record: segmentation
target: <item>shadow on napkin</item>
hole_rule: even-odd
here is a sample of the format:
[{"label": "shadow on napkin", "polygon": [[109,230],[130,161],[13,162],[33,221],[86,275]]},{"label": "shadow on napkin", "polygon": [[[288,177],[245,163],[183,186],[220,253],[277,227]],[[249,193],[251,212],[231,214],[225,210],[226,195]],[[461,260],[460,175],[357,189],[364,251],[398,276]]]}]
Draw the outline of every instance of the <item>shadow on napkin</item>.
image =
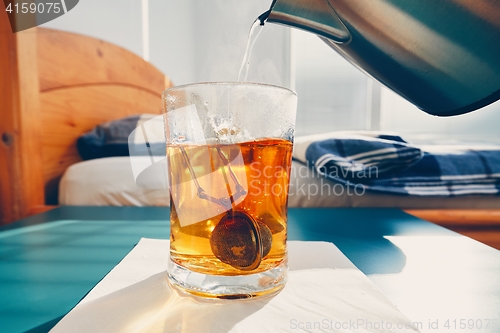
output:
[{"label": "shadow on napkin", "polygon": [[[161,272],[135,284],[89,302],[80,305],[72,311],[71,320],[62,320],[52,332],[75,332],[75,327],[82,328],[81,332],[200,332],[200,327],[205,332],[229,332],[234,325],[265,306],[271,298],[255,300],[246,300],[241,302],[218,300],[205,300],[183,295],[171,288],[167,281],[168,277],[166,272]],[[331,251],[332,244],[317,242],[314,247],[298,247],[304,242],[294,242],[288,246],[289,262],[289,271],[330,267],[345,268],[356,268],[353,264],[343,256]],[[322,256],[316,256],[318,252],[326,253]]]},{"label": "shadow on napkin", "polygon": [[170,287],[167,281],[167,272],[162,272],[133,285],[84,304],[74,309],[71,320],[62,320],[52,332],[159,332],[200,332],[200,328],[205,332],[229,332],[234,325],[266,305],[270,298],[238,302],[230,301],[204,300],[182,295]]},{"label": "shadow on napkin", "polygon": [[[125,333],[171,333],[211,332],[215,333],[286,332],[302,331],[302,326],[321,324],[311,331],[325,332],[339,331],[335,325],[342,324],[342,332],[414,332],[419,330],[405,329],[373,329],[370,325],[390,322],[394,324],[410,322],[367,277],[362,274],[332,243],[316,242],[289,242],[289,277],[286,287],[276,296],[262,299],[242,300],[206,300],[181,294],[171,288],[167,281],[167,271],[151,272],[168,259],[168,241],[143,239],[124,259],[91,293],[53,328],[52,333],[114,332]],[[343,326],[357,323],[355,328],[346,330]],[[138,274],[135,281],[131,283],[134,274]]]},{"label": "shadow on napkin", "polygon": [[401,326],[396,329],[397,325],[405,325],[412,322],[395,308],[380,291],[362,274],[356,269],[345,268],[343,269],[320,269],[292,271],[286,287],[281,293],[271,298],[256,300],[235,301],[221,300],[210,301],[182,295],[171,289],[166,280],[166,273],[160,273],[131,286],[81,305],[74,309],[70,317],[65,317],[51,332],[67,332],[78,333],[82,332],[159,333],[195,333],[202,332],[225,333],[230,332],[239,333],[293,332],[310,324],[313,332],[339,331],[336,326],[341,323],[341,332],[418,332],[418,330]]}]

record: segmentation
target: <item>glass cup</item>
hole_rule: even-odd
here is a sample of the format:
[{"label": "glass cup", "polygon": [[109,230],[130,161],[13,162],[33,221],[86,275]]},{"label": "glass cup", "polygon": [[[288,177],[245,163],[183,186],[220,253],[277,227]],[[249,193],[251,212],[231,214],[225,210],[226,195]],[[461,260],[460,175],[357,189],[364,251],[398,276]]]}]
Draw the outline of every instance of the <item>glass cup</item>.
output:
[{"label": "glass cup", "polygon": [[168,271],[170,283],[182,291],[203,297],[234,299],[276,294],[284,287],[287,276],[287,213],[288,191],[297,100],[296,94],[291,90],[276,86],[251,83],[202,83],[175,87],[167,90],[163,93],[171,213],[170,256]]}]

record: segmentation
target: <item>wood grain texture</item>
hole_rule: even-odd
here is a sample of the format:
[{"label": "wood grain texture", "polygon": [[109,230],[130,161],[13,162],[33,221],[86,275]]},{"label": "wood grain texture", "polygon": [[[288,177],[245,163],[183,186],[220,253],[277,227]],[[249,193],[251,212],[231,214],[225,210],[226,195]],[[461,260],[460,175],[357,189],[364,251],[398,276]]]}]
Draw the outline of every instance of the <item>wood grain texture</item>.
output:
[{"label": "wood grain texture", "polygon": [[463,226],[471,225],[494,226],[500,226],[500,210],[475,210],[471,209],[465,210],[450,210],[446,209],[436,210],[414,209],[416,210],[404,210],[410,214],[416,216],[422,219],[437,223],[444,226],[446,225]]},{"label": "wood grain texture", "polygon": [[67,167],[81,160],[76,147],[76,141],[80,135],[89,131],[95,126],[111,120],[122,118],[130,115],[147,113],[160,114],[162,106],[160,96],[135,87],[105,84],[107,85],[76,86],[63,89],[52,90],[41,93],[42,135],[43,172],[47,202],[54,205],[57,194],[57,188],[59,180]]},{"label": "wood grain texture", "polygon": [[0,84],[1,116],[0,129],[2,140],[0,152],[1,201],[0,222],[4,224],[29,215],[30,207],[44,204],[44,200],[40,138],[40,129],[41,125],[40,114],[39,87],[38,83],[36,30],[35,28],[12,34],[6,13],[2,11],[0,15],[0,64],[1,71]]},{"label": "wood grain texture", "polygon": [[31,207],[39,205],[44,203],[43,183],[42,174],[42,156],[40,135],[41,133],[41,123],[39,91],[39,86],[37,78],[37,54],[36,29],[31,29],[16,33],[18,48],[18,53],[19,99],[19,112],[18,117],[19,123],[18,136],[19,134],[21,172],[20,177],[22,185],[21,191],[23,199],[22,208],[22,217],[27,216]]},{"label": "wood grain texture", "polygon": [[446,209],[440,210],[416,210],[405,210],[407,213],[427,221],[440,225],[456,232],[469,237],[500,250],[500,210],[450,210]]},{"label": "wood grain texture", "polygon": [[[17,102],[14,96],[16,89],[17,73],[17,64],[16,53],[11,50],[16,50],[17,46],[15,36],[11,31],[11,27],[7,15],[4,11],[0,11],[0,114],[1,118],[0,125],[0,210],[0,225],[13,220],[19,213],[19,208],[16,204],[15,192],[16,183],[12,181],[17,166],[18,158],[16,158],[14,143],[15,119],[13,110],[17,107]],[[4,9],[1,4],[0,9]]]},{"label": "wood grain texture", "polygon": [[160,94],[168,87],[172,85],[168,78],[166,83],[165,77],[157,68],[131,52],[112,44],[91,37],[50,29],[38,29],[38,46],[40,87],[41,91],[84,85],[103,84],[115,84],[128,85],[147,90],[153,93]]},{"label": "wood grain texture", "polygon": [[464,230],[458,229],[453,230],[463,235],[479,241],[496,249],[500,251],[500,228],[495,230]]},{"label": "wood grain texture", "polygon": [[160,114],[162,105],[161,100],[161,93],[174,84],[155,67],[136,55],[118,46],[93,38],[76,34],[49,29],[38,29],[37,39],[38,45],[38,73],[40,85],[40,98],[42,118],[42,136],[43,174],[46,204],[57,204],[59,180],[68,166],[81,160],[76,149],[76,141],[79,136],[89,131],[95,126],[104,122],[136,114],[149,113]]}]

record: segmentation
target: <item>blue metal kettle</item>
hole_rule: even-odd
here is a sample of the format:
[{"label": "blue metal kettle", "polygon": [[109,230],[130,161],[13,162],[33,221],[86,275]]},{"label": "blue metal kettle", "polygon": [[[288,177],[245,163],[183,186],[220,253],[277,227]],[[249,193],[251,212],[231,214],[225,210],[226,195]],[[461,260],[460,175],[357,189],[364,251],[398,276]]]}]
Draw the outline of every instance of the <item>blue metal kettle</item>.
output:
[{"label": "blue metal kettle", "polygon": [[278,23],[302,29],[317,34],[332,48],[357,67],[429,114],[440,116],[450,116],[466,113],[480,108],[500,99],[500,0],[274,0],[270,9],[258,18],[263,22]]}]

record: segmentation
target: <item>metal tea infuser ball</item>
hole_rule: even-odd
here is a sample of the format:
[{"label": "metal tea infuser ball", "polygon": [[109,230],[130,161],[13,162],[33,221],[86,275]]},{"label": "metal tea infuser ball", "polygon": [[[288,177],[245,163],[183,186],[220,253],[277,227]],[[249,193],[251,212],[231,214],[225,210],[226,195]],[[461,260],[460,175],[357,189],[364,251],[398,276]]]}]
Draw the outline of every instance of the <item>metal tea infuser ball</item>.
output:
[{"label": "metal tea infuser ball", "polygon": [[212,232],[210,239],[210,243],[212,251],[217,258],[223,262],[241,270],[254,270],[259,266],[261,261],[271,250],[272,234],[269,228],[263,222],[257,222],[248,214],[244,212],[231,210],[222,218]]},{"label": "metal tea infuser ball", "polygon": [[240,270],[249,271],[258,268],[263,258],[270,252],[272,243],[272,232],[266,224],[256,220],[246,212],[235,209],[234,203],[237,199],[246,194],[245,190],[240,184],[236,176],[231,168],[228,160],[219,148],[216,148],[219,156],[224,163],[228,168],[229,174],[232,180],[236,185],[236,193],[229,197],[217,198],[208,195],[205,191],[199,184],[184,147],[179,146],[193,180],[197,188],[197,195],[202,199],[210,201],[219,205],[227,209],[226,213],[214,228],[210,236],[210,244],[212,252],[220,261]]}]

